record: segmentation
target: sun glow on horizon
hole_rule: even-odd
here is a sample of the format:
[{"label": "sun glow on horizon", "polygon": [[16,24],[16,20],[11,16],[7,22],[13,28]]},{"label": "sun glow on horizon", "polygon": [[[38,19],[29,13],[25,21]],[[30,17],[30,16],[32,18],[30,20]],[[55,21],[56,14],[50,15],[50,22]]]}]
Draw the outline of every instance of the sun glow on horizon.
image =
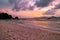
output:
[{"label": "sun glow on horizon", "polygon": [[13,11],[12,10],[7,8],[7,9],[2,8],[4,9],[0,10],[0,12],[6,12],[14,16],[23,17],[23,18],[27,18],[30,17],[28,18],[37,17],[44,16],[42,15],[43,11],[39,11],[29,10],[24,10],[26,11],[22,10],[18,11],[19,12]]},{"label": "sun glow on horizon", "polygon": [[[13,16],[13,17],[18,16],[19,18],[34,18],[35,17],[49,16],[49,15],[43,15],[43,13],[45,13],[48,9],[44,8],[40,10],[21,10],[17,12],[16,11],[13,11],[10,8],[2,8],[2,9],[0,8],[1,9],[0,12],[5,12]],[[60,12],[59,12],[60,10],[57,10],[57,12],[55,12],[55,16],[59,16],[59,14]],[[51,15],[50,15],[51,16]]]}]

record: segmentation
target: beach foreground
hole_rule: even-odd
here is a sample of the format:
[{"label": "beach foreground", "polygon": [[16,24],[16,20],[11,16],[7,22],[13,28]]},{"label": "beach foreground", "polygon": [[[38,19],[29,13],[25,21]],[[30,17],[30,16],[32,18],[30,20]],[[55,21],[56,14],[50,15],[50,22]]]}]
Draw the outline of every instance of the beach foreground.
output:
[{"label": "beach foreground", "polygon": [[2,21],[1,19],[0,24],[0,40],[60,40],[60,34],[58,33],[51,32],[44,30],[34,28],[26,27],[22,26],[24,25],[19,25],[10,21]]}]

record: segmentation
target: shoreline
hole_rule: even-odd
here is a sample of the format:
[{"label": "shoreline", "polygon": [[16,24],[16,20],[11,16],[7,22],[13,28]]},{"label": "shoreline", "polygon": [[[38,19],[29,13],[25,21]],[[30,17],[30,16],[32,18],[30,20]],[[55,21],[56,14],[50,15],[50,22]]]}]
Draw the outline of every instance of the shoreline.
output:
[{"label": "shoreline", "polygon": [[10,21],[0,21],[0,39],[3,40],[60,40],[60,34],[51,32],[49,31],[38,29],[33,28],[25,27],[22,25],[17,25],[17,24],[13,22],[13,23]]}]

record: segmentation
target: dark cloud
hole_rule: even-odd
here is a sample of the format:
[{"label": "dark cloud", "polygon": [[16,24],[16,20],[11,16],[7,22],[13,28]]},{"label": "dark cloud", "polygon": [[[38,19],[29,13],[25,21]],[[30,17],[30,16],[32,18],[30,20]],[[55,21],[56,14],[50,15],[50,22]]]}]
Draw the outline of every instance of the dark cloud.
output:
[{"label": "dark cloud", "polygon": [[8,1],[14,5],[12,9],[12,10],[16,10],[16,11],[29,9],[29,10],[33,10],[34,7],[32,6],[27,7],[26,5],[28,4],[28,1],[24,0],[26,1],[20,0],[13,0],[15,1],[10,0]]},{"label": "dark cloud", "polygon": [[44,7],[48,5],[49,3],[53,1],[54,0],[39,0],[41,1],[37,1],[35,5],[37,5],[39,7]]},{"label": "dark cloud", "polygon": [[13,3],[17,0],[8,0],[11,5]]},{"label": "dark cloud", "polygon": [[[13,10],[19,11],[19,10],[26,10],[26,9],[33,10],[35,5],[36,6],[37,5],[38,7],[44,7],[47,6],[52,0],[40,0],[39,2],[38,0],[0,0],[0,4],[3,7],[7,6],[7,5],[9,3],[12,9]],[[34,5],[33,2],[36,2],[36,4]],[[26,5],[29,4],[29,7],[27,7]],[[29,2],[32,2],[32,3],[29,4]],[[8,3],[5,2],[8,1]],[[33,4],[33,6],[30,5]],[[2,1],[2,2],[1,2]],[[6,4],[6,5],[5,4]],[[3,5],[3,6],[2,5]],[[9,7],[9,6],[8,7]]]},{"label": "dark cloud", "polygon": [[47,11],[43,14],[46,15],[54,15],[56,10],[54,9],[52,9]]},{"label": "dark cloud", "polygon": [[57,5],[56,5],[54,9],[60,9],[60,4],[59,4]]},{"label": "dark cloud", "polygon": [[19,11],[21,7],[18,6],[20,1],[22,0],[8,0],[11,5],[13,4],[14,5],[12,9],[12,10]]},{"label": "dark cloud", "polygon": [[[28,3],[26,2],[21,2],[21,0],[14,2],[14,5],[13,10],[19,11],[20,10],[26,10],[27,9],[25,5]],[[19,3],[20,3],[20,4],[19,5]]]},{"label": "dark cloud", "polygon": [[31,6],[27,9],[32,10],[34,9],[34,6]]},{"label": "dark cloud", "polygon": [[21,9],[15,4],[13,8],[11,9],[14,10],[19,11]]}]

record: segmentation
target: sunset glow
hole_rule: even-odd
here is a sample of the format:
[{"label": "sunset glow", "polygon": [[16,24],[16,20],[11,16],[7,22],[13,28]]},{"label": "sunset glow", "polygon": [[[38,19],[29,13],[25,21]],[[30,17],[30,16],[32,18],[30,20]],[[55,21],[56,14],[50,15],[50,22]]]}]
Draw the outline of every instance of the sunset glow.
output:
[{"label": "sunset glow", "polygon": [[[40,0],[25,0],[25,1],[21,0],[20,2],[17,2],[17,0],[14,1],[11,1],[11,2],[13,2],[13,4],[11,4],[9,3],[10,2],[10,0],[9,0],[9,2],[6,0],[5,3],[8,3],[10,6],[7,6],[7,7],[2,7],[0,8],[0,12],[7,12],[9,14],[12,15],[13,17],[18,16],[19,18],[33,18],[33,17],[42,17],[42,16],[49,16],[49,15],[42,15],[48,11],[49,9],[51,13],[53,14],[53,12],[54,12],[55,14],[54,14],[55,16],[60,16],[60,15],[58,14],[59,12],[55,12],[58,11],[58,10],[55,9],[57,5],[58,6],[57,8],[59,8],[60,0],[54,0],[54,1],[49,2],[48,6],[47,3],[45,1],[42,1],[42,3],[45,2],[46,4],[39,4],[39,3],[37,3],[37,1],[40,2]],[[5,5],[6,6],[7,4],[5,4],[3,5],[3,3],[0,6],[2,6],[3,5],[4,6]],[[51,11],[53,9],[57,11],[53,11],[53,12]],[[44,6],[42,7],[42,5]],[[50,16],[52,16],[51,14]],[[14,6],[14,5],[16,5]],[[38,7],[38,6],[40,6]],[[48,14],[50,14],[48,13]],[[2,1],[3,2],[3,1]],[[60,10],[59,10],[60,11]]]}]

